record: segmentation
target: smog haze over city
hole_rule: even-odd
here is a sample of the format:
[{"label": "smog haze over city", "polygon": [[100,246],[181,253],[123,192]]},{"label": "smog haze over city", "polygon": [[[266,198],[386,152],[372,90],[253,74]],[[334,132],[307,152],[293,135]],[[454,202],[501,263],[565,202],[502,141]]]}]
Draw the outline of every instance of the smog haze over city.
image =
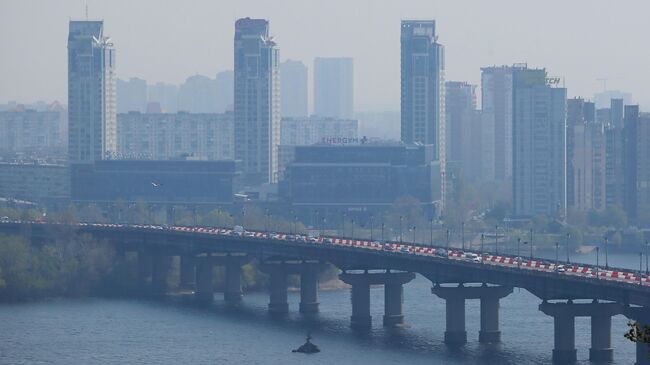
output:
[{"label": "smog haze over city", "polygon": [[0,2],[0,352],[0,364],[224,363],[303,364],[582,364],[601,363],[650,365],[650,91],[650,55],[646,27],[650,6],[645,1],[485,1],[257,0],[191,1],[7,0]]}]

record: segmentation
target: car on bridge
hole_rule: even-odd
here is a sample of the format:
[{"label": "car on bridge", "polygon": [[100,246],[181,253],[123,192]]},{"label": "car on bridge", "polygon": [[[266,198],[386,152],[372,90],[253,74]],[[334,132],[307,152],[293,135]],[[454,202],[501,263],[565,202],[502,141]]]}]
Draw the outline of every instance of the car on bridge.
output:
[{"label": "car on bridge", "polygon": [[239,225],[235,225],[237,226],[234,226],[232,231],[232,235],[239,236],[243,236],[246,231],[244,230],[243,226]]},{"label": "car on bridge", "polygon": [[442,249],[436,249],[435,252],[436,256],[443,257],[447,258],[449,253],[444,249],[440,248]]}]

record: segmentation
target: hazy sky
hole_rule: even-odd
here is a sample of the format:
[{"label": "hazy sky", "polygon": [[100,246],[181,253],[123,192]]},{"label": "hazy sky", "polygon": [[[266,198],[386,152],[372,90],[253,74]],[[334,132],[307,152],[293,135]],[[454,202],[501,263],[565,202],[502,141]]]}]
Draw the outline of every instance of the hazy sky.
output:
[{"label": "hazy sky", "polygon": [[[161,81],[180,84],[187,76],[197,73],[213,77],[219,70],[232,69],[234,23],[237,18],[249,16],[269,19],[272,33],[279,45],[282,59],[301,59],[312,71],[314,58],[321,56],[352,56],[355,63],[355,110],[399,110],[399,39],[399,20],[409,18],[435,18],[440,42],[445,45],[447,80],[458,80],[480,83],[480,66],[528,62],[529,66],[546,67],[552,75],[565,76],[568,95],[590,97],[604,87],[598,78],[608,77],[608,88],[629,91],[644,110],[650,110],[650,51],[648,23],[650,1],[575,0],[517,1],[483,0],[469,1],[395,0],[196,0],[174,1],[152,0],[87,0],[90,19],[105,19],[105,32],[116,42],[118,77],[142,77],[150,82]],[[84,0],[0,0],[0,103],[12,100],[24,102],[60,100],[67,104],[67,60],[66,45],[69,19],[84,19]]]}]

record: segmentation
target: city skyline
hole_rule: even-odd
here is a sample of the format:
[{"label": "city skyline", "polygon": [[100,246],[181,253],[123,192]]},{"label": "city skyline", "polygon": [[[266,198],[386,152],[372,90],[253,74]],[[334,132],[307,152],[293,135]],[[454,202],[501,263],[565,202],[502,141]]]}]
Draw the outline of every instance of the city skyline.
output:
[{"label": "city skyline", "polygon": [[[289,2],[305,16],[297,20],[269,6],[252,1],[236,6],[232,3],[219,4],[225,8],[216,15],[209,11],[212,5],[200,3],[191,8],[173,9],[165,5],[155,4],[163,15],[177,10],[181,17],[193,19],[193,24],[170,22],[168,16],[134,22],[130,15],[116,12],[121,7],[90,1],[89,18],[103,18],[114,41],[120,45],[120,61],[117,68],[117,76],[123,79],[137,77],[156,82],[180,84],[186,77],[197,73],[212,76],[223,70],[232,69],[231,48],[232,30],[230,25],[239,17],[250,15],[267,19],[275,24],[275,34],[283,51],[282,60],[296,59],[310,65],[315,57],[345,56],[355,58],[355,110],[397,110],[399,106],[399,57],[393,52],[399,48],[399,34],[395,29],[401,20],[416,15],[420,18],[435,18],[440,32],[440,41],[447,46],[447,78],[479,84],[481,67],[526,62],[533,67],[544,67],[565,78],[569,95],[591,99],[593,94],[602,90],[605,83],[599,78],[608,77],[607,89],[631,92],[635,103],[650,104],[650,96],[643,92],[643,85],[649,81],[640,66],[650,61],[650,53],[640,47],[625,51],[626,57],[617,57],[623,50],[625,43],[642,41],[642,36],[631,32],[635,17],[644,12],[627,12],[625,17],[607,16],[626,10],[603,2],[567,4],[562,12],[551,12],[554,25],[545,32],[536,32],[542,19],[518,6],[506,18],[486,4],[475,3],[461,8],[447,3],[430,4],[415,2],[404,8],[391,4],[361,29],[354,29],[348,13],[335,18],[333,12],[340,4],[336,2],[302,11],[303,4]],[[12,57],[0,57],[2,77],[14,87],[0,89],[0,101],[66,100],[65,75],[53,71],[65,65],[65,54],[57,47],[65,36],[65,20],[84,18],[84,7],[81,1],[70,1],[57,4],[38,15],[31,12],[29,6],[10,2],[3,14],[12,14],[1,22],[0,43],[13,50]],[[39,40],[53,60],[43,67],[34,51],[21,46]],[[583,29],[575,30],[570,20],[579,13],[585,22]],[[598,50],[602,42],[609,43],[612,51],[602,55]],[[309,31],[304,34],[294,31],[304,23],[310,23]],[[47,32],[35,32],[41,23],[49,24]],[[144,0],[134,6],[145,9],[152,4]],[[308,33],[320,38],[321,42],[310,42]],[[613,41],[623,37],[628,40],[618,45]],[[607,26],[607,32],[595,33],[603,25]],[[209,21],[203,13],[208,13],[217,18]],[[352,11],[364,4],[349,4]],[[639,60],[632,65],[624,59]],[[190,57],[199,51],[202,57]],[[167,21],[167,26],[160,26],[160,21]],[[48,78],[48,83],[42,83],[45,74]],[[183,43],[189,37],[197,40]],[[26,74],[28,66],[34,71]],[[321,14],[333,14],[330,18]],[[330,27],[336,21],[337,28]]]}]

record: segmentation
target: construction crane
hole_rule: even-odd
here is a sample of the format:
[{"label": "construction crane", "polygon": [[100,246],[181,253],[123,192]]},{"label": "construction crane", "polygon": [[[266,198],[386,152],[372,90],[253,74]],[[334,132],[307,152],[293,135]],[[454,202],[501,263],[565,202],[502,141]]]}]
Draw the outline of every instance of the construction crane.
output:
[{"label": "construction crane", "polygon": [[598,78],[595,80],[600,81],[603,83],[603,91],[606,91],[607,89],[607,84],[608,78],[606,77],[601,77],[603,78]]}]

